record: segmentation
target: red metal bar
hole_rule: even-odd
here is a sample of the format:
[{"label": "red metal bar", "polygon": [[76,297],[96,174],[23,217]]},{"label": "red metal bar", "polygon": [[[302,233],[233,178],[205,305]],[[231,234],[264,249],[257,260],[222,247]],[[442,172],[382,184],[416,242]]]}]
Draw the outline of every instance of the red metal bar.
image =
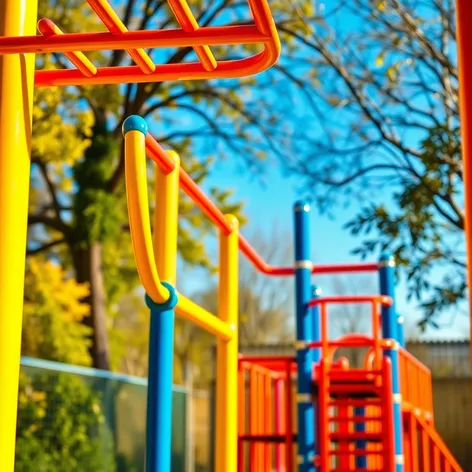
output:
[{"label": "red metal bar", "polygon": [[[265,413],[264,424],[264,434],[273,434],[272,423],[272,384],[270,376],[265,376],[264,383],[264,409]],[[269,442],[265,446],[265,470],[272,471],[272,446]]]},{"label": "red metal bar", "polygon": [[[198,30],[199,26],[188,5],[185,0],[168,0],[171,8],[177,20],[182,28],[185,32],[193,32]],[[208,46],[197,46],[193,48],[203,67],[208,71],[213,71],[217,66],[217,62],[210,49]]]},{"label": "red metal bar", "polygon": [[[110,5],[107,0],[87,0],[91,7],[99,17],[110,32],[119,35],[129,31]],[[149,74],[155,71],[156,66],[146,52],[142,49],[127,49],[127,52],[136,64],[142,71],[144,74]]]},{"label": "red metal bar", "polygon": [[392,370],[391,361],[386,355],[383,359],[383,375],[384,373],[383,382],[384,387],[383,404],[383,413],[385,416],[385,422],[383,426],[385,439],[384,444],[384,455],[383,459],[385,472],[394,472],[395,470],[394,428],[393,409],[393,399],[392,394],[393,390],[392,381]]},{"label": "red metal bar", "polygon": [[285,397],[286,403],[286,408],[285,412],[286,416],[285,422],[286,424],[285,428],[286,434],[285,442],[286,448],[286,472],[293,472],[294,469],[293,464],[293,437],[292,433],[293,429],[292,415],[293,417],[292,402],[292,392],[291,375],[292,369],[291,364],[287,361],[286,368]]},{"label": "red metal bar", "polygon": [[350,264],[345,264],[315,265],[312,270],[312,274],[327,274],[342,273],[365,272],[373,272],[378,271],[379,267],[378,263],[354,263]]},{"label": "red metal bar", "polygon": [[271,38],[264,34],[255,25],[239,25],[235,26],[219,26],[200,28],[196,31],[188,33],[180,29],[130,31],[117,35],[110,32],[80,33],[71,33],[60,35],[55,35],[48,38],[40,36],[0,36],[0,55],[11,54],[42,53],[61,53],[77,51],[88,51],[119,50],[131,48],[154,48],[191,47],[197,45],[219,45],[266,44],[270,42]]},{"label": "red metal bar", "polygon": [[308,304],[308,308],[313,307],[320,304],[331,303],[337,303],[341,304],[350,303],[368,303],[377,302],[385,306],[391,306],[393,302],[391,297],[380,295],[341,295],[339,296],[332,296],[322,297],[310,300]]},{"label": "red metal bar", "polygon": [[409,429],[410,443],[411,457],[411,461],[410,468],[411,472],[420,472],[418,461],[419,456],[418,445],[418,426],[417,421],[414,415],[410,414]]},{"label": "red metal bar", "polygon": [[[462,161],[464,177],[465,207],[465,228],[468,258],[468,281],[469,291],[472,286],[472,31],[471,27],[472,17],[472,2],[469,0],[457,0],[457,9],[456,13],[457,29],[458,68],[459,76],[459,107],[461,119],[462,147]],[[472,338],[472,297],[469,297],[470,316],[471,318],[470,328]]]},{"label": "red metal bar", "polygon": [[[250,409],[250,415],[249,434],[255,434],[257,431],[257,401],[258,403],[257,394],[257,375],[255,370],[251,368],[250,373],[249,393]],[[256,460],[257,459],[256,452],[256,445],[252,442],[249,447],[249,462],[250,472],[257,472],[256,465],[257,467]]]},{"label": "red metal bar", "polygon": [[[85,55],[82,52],[72,51],[64,53],[64,54],[69,61],[86,77],[92,77],[97,74],[97,69]],[[37,26],[39,31],[44,37],[49,38],[55,35],[62,35],[64,34],[60,28],[54,24],[51,20],[43,18],[39,21]]]},{"label": "red metal bar", "polygon": [[[275,431],[276,435],[281,435],[285,441],[285,437],[282,436],[283,426],[282,422],[284,413],[283,385],[283,381],[280,379],[275,381]],[[282,455],[283,449],[281,445],[277,445],[275,449],[275,468],[276,472],[282,472],[283,462]]]}]

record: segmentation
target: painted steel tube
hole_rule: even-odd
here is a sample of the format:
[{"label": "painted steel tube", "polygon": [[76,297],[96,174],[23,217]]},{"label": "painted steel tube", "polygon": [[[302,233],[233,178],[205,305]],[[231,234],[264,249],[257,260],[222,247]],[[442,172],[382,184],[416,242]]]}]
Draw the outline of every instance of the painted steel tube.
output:
[{"label": "painted steel tube", "polygon": [[149,357],[146,428],[146,472],[171,472],[172,410],[173,351],[174,343],[174,308],[177,303],[177,295],[172,286],[163,282],[171,297],[163,304],[156,304],[147,295],[146,300],[151,312],[149,347]]},{"label": "painted steel tube", "polygon": [[[26,245],[27,241],[27,223],[29,187],[34,65],[34,54],[28,55],[8,55],[0,58],[0,205],[0,383],[0,471],[5,472],[13,472],[14,466],[21,342]],[[37,10],[37,0],[2,0],[0,4],[0,35],[4,37],[20,37],[35,34]]]},{"label": "painted steel tube", "polygon": [[303,202],[297,202],[294,206],[295,265],[296,329],[296,339],[301,345],[305,344],[303,348],[297,349],[297,364],[298,368],[297,385],[298,446],[298,472],[314,472],[315,437],[314,418],[314,408],[312,400],[312,377],[313,351],[306,347],[306,342],[310,340],[313,331],[312,310],[306,308],[311,296],[311,274],[312,264],[310,258],[310,243],[309,226],[310,208],[308,204]]}]

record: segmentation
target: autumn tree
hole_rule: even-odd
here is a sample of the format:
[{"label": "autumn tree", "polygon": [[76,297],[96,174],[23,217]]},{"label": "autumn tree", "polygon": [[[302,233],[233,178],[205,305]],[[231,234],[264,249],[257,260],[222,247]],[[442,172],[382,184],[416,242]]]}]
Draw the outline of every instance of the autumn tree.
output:
[{"label": "autumn tree", "polygon": [[[126,211],[123,180],[124,160],[120,126],[127,116],[136,113],[146,118],[161,143],[181,153],[184,168],[200,181],[207,175],[213,157],[236,156],[251,167],[274,144],[268,129],[280,120],[261,101],[260,92],[268,84],[248,78],[242,80],[158,83],[148,84],[37,90],[35,101],[34,149],[32,155],[34,193],[39,194],[32,199],[29,219],[30,231],[29,253],[42,253],[60,260],[66,268],[72,270],[78,282],[88,284],[90,291],[84,301],[90,305],[90,315],[85,321],[92,331],[91,353],[94,366],[107,369],[110,365],[108,334],[111,322],[106,316],[122,295],[137,286],[128,236],[122,232],[126,225]],[[41,0],[40,15],[51,18],[66,32],[104,30],[103,26],[83,0]],[[120,2],[119,14],[131,29],[179,27],[166,2],[146,0],[141,2],[129,0]],[[192,207],[181,215],[180,254],[191,263],[206,265],[207,259],[201,240],[210,227]],[[240,3],[226,0],[222,2],[192,1],[192,9],[202,27],[228,20],[242,22]],[[87,54],[94,64],[102,66],[126,65],[131,61],[124,51]],[[156,61],[174,63],[192,59],[192,47],[154,54]],[[223,210],[238,213],[239,205],[232,204],[229,193],[210,188],[210,193]],[[62,67],[65,59],[59,55],[38,56],[38,67]],[[234,47],[231,55],[245,54],[255,50]],[[229,52],[224,48],[215,48],[215,55],[224,56]]]},{"label": "autumn tree", "polygon": [[304,101],[303,119],[310,124],[310,133],[294,130],[289,168],[305,180],[307,191],[313,194],[321,209],[335,214],[338,203],[357,202],[352,219],[345,226],[351,233],[363,239],[354,253],[364,257],[378,255],[384,248],[393,251],[408,283],[410,296],[419,301],[424,309],[423,327],[427,322],[435,326],[437,314],[449,307],[453,307],[464,298],[466,289],[464,244],[463,181],[459,128],[456,47],[455,2],[431,0],[416,2],[412,0],[339,0],[319,6],[316,22],[294,4],[294,14],[303,24],[296,28],[282,23],[279,28],[297,44],[300,68],[306,72],[297,96]]}]

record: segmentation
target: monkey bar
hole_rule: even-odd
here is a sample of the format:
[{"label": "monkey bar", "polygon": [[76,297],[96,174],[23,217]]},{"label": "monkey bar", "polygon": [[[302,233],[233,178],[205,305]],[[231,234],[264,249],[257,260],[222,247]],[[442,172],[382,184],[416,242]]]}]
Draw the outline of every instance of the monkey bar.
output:
[{"label": "monkey bar", "polygon": [[[60,86],[127,83],[147,83],[171,80],[189,80],[219,78],[234,78],[256,74],[272,66],[276,61],[280,53],[280,43],[267,1],[263,0],[248,0],[248,6],[253,15],[250,24],[209,27],[200,27],[186,0],[167,0],[181,29],[129,31],[117,15],[107,0],[86,0],[109,31],[108,32],[78,33],[64,33],[52,20],[45,18],[41,19],[38,24],[39,36],[9,36],[0,37],[0,55],[24,53],[63,53],[76,68],[70,69],[38,70],[35,74],[35,86]],[[150,54],[143,49],[166,48],[192,47],[199,62],[155,64]],[[127,66],[97,67],[85,56],[84,51],[102,51],[104,50],[126,50],[136,65]],[[258,53],[244,58],[217,60],[211,50],[210,46],[241,46],[258,44],[262,47]],[[242,51],[236,48],[237,53]]]}]

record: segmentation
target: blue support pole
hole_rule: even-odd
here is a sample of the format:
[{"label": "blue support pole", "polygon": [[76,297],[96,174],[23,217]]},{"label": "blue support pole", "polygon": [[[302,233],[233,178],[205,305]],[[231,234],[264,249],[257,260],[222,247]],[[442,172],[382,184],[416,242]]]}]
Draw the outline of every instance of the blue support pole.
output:
[{"label": "blue support pole", "polygon": [[[321,341],[321,321],[319,305],[315,305],[312,309],[311,318],[312,316],[312,329],[311,340],[315,342]],[[321,348],[316,348],[312,350],[313,363],[318,363],[321,359]],[[320,298],[322,293],[321,289],[317,286],[313,284],[312,289],[312,294],[311,299],[315,299]]]},{"label": "blue support pole", "polygon": [[178,299],[175,289],[169,284],[161,282],[170,292],[170,298],[163,304],[154,303],[146,294],[146,303],[151,312],[149,347],[149,358],[147,404],[146,447],[146,472],[171,472],[172,405],[173,361],[174,329],[174,309],[177,303]]},{"label": "blue support pole", "polygon": [[306,308],[311,296],[311,274],[312,264],[310,257],[309,219],[310,207],[306,202],[297,202],[294,206],[295,261],[296,316],[296,339],[298,376],[297,383],[298,450],[298,472],[314,472],[315,436],[315,427],[314,408],[312,396],[312,380],[313,350],[307,349],[307,343],[313,335],[313,326],[312,316],[313,310]]},{"label": "blue support pole", "polygon": [[[367,456],[363,455],[356,457],[356,469],[367,469]],[[358,440],[354,443],[356,444],[356,449],[361,450],[365,450],[367,446],[367,440]],[[365,407],[355,407],[354,410],[354,416],[365,417]],[[365,432],[365,422],[356,422],[354,428],[355,432]]]},{"label": "blue support pole", "polygon": [[382,306],[381,310],[382,322],[382,338],[398,340],[397,318],[395,306],[395,261],[393,255],[389,254],[383,254],[380,258],[379,265],[380,294],[392,297],[393,303],[391,307]]},{"label": "blue support pole", "polygon": [[397,323],[397,333],[398,341],[401,347],[405,348],[406,347],[406,343],[404,333],[404,317],[401,315],[397,313],[396,317]]},{"label": "blue support pole", "polygon": [[395,308],[395,300],[394,296],[395,288],[395,262],[393,256],[389,254],[383,254],[379,261],[379,271],[380,291],[382,295],[387,295],[391,297],[394,304],[390,307],[382,307],[382,334],[384,339],[393,339],[395,342],[395,348],[385,350],[384,355],[391,359],[392,369],[392,386],[394,434],[395,468],[396,472],[403,472],[404,468],[403,445],[403,434],[401,404],[400,376],[399,369],[398,347],[400,346],[399,338],[398,317]]}]

